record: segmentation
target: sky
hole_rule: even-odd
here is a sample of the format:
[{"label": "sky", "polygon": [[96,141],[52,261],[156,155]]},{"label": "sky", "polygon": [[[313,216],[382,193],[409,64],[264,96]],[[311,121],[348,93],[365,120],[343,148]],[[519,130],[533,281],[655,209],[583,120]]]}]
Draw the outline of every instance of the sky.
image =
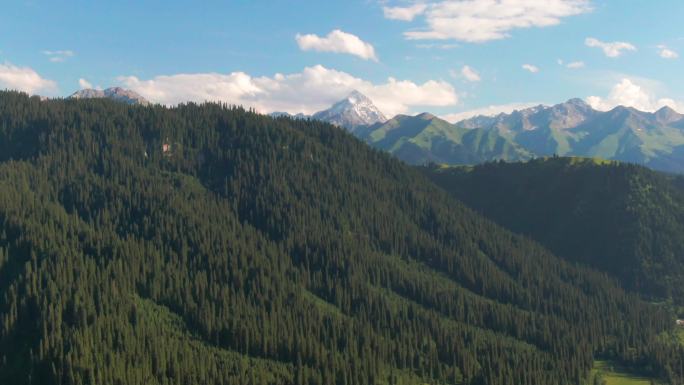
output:
[{"label": "sky", "polygon": [[53,97],[65,97],[82,88],[126,87],[153,101],[168,105],[185,102],[219,101],[253,108],[262,112],[282,111],[309,114],[328,107],[355,89],[367,95],[388,116],[429,112],[454,121],[480,113],[493,114],[540,104],[556,104],[577,96],[604,111],[621,104],[652,112],[666,105],[684,113],[684,23],[684,0],[321,0],[132,1],[6,0],[0,13],[0,88]]}]

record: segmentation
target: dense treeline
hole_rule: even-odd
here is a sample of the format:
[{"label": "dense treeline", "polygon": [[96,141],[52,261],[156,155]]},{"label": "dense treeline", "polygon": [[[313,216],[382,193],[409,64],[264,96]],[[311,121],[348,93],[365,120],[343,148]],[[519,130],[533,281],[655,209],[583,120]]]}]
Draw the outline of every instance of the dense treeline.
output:
[{"label": "dense treeline", "polygon": [[426,168],[427,175],[459,199],[505,227],[528,236],[542,243],[558,256],[601,269],[620,279],[624,286],[657,300],[669,299],[684,305],[684,189],[680,188],[683,178],[659,173],[637,165],[578,158],[543,158],[524,163],[490,163],[470,168]]},{"label": "dense treeline", "polygon": [[168,108],[127,106],[103,100],[42,102],[21,94],[0,92],[0,384],[365,384],[576,384],[584,382],[596,354],[638,367],[675,385],[684,379],[683,350],[660,337],[672,328],[671,314],[624,292],[607,276],[566,263],[531,241],[512,234],[466,208],[412,169],[368,147],[341,130],[322,123],[269,118],[241,109],[212,104]]}]

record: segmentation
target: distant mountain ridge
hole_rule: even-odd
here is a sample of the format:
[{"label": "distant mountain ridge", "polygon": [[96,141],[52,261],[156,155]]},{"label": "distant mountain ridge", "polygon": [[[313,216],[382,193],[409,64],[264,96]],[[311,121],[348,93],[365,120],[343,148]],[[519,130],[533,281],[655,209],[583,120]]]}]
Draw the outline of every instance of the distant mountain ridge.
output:
[{"label": "distant mountain ridge", "polygon": [[294,119],[306,119],[310,118],[310,116],[303,113],[291,114],[287,112],[280,111],[276,111],[268,114],[270,116],[276,118],[282,117],[286,117]]},{"label": "distant mountain ridge", "polygon": [[459,127],[428,113],[424,113],[416,116],[399,115],[385,122],[370,126],[357,128],[354,132],[358,137],[375,147],[389,152],[408,163],[413,164],[438,163],[453,164],[474,164],[496,159],[511,161],[516,160],[526,160],[531,158],[532,154],[504,136],[493,130],[486,130],[478,128],[470,129]]},{"label": "distant mountain ridge", "polygon": [[[389,120],[363,125],[359,123],[352,125],[339,120],[332,123],[346,127],[357,136],[373,146],[391,153],[410,164],[440,163],[453,165],[464,164],[474,164],[496,160],[514,161],[553,155],[591,157],[641,164],[661,171],[683,173],[684,169],[684,116],[666,106],[653,113],[640,111],[630,107],[619,106],[609,111],[598,111],[581,99],[576,98],[553,106],[542,105],[495,116],[477,116],[452,124],[431,114],[425,113],[414,116],[399,115]],[[330,121],[329,115],[319,113],[314,115],[315,119]]]},{"label": "distant mountain ridge", "polygon": [[105,98],[133,105],[147,105],[151,104],[149,101],[134,91],[125,89],[120,87],[112,87],[104,90],[94,89],[83,89],[76,92],[69,96],[69,98],[78,99]]},{"label": "distant mountain ridge", "polygon": [[[437,163],[450,165],[473,164],[496,160],[517,161],[553,155],[591,157],[641,164],[660,171],[684,173],[684,115],[666,106],[655,112],[645,112],[629,107],[619,106],[609,111],[598,111],[581,99],[575,98],[553,106],[540,105],[494,116],[476,116],[453,124],[428,113],[413,116],[401,115],[388,119],[370,98],[355,90],[327,109],[309,116],[302,113],[294,115],[284,112],[272,112],[270,116],[319,120],[343,127],[372,146],[389,152],[409,164]],[[72,94],[69,98],[107,98],[129,104],[147,105],[151,103],[135,92],[118,87],[103,90],[85,89]]]}]

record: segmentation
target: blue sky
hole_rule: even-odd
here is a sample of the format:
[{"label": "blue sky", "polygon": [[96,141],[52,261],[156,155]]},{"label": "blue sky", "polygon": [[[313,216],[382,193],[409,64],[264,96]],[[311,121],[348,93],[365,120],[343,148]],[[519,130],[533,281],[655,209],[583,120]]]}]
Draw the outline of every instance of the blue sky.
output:
[{"label": "blue sky", "polygon": [[371,97],[387,115],[429,111],[454,120],[471,111],[497,112],[534,103],[553,104],[574,97],[584,98],[597,108],[608,109],[620,103],[651,111],[666,104],[684,111],[684,79],[680,54],[684,54],[684,3],[680,0],[431,0],[419,1],[383,0],[305,1],[290,0],[180,1],[69,1],[19,0],[6,3],[0,16],[0,86],[48,96],[66,96],[83,87],[123,86],[134,89],[152,101],[169,104],[187,101],[217,100],[251,106],[263,111],[314,112],[341,98],[355,88]]}]

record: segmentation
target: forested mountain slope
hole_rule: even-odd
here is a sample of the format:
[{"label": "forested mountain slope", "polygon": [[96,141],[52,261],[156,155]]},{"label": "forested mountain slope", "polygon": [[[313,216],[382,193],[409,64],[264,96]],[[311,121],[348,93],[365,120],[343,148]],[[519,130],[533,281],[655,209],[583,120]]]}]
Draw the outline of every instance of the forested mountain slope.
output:
[{"label": "forested mountain slope", "polygon": [[283,118],[274,119],[240,109],[211,104],[182,106],[175,108],[130,106],[106,100],[41,100],[6,91],[0,95],[0,383],[5,384],[479,384],[582,384],[596,356],[618,360],[675,384],[682,383],[683,350],[658,337],[672,329],[672,314],[625,293],[603,274],[572,266],[530,241],[508,232],[459,203],[416,171],[327,124]]},{"label": "forested mountain slope", "polygon": [[570,260],[584,263],[610,273],[621,280],[626,287],[657,298],[672,298],[676,303],[684,301],[684,194],[682,178],[659,173],[637,165],[578,158],[542,158],[523,163],[491,163],[469,168],[438,168],[426,169],[433,180],[464,202],[502,225],[539,241],[556,254]]}]

